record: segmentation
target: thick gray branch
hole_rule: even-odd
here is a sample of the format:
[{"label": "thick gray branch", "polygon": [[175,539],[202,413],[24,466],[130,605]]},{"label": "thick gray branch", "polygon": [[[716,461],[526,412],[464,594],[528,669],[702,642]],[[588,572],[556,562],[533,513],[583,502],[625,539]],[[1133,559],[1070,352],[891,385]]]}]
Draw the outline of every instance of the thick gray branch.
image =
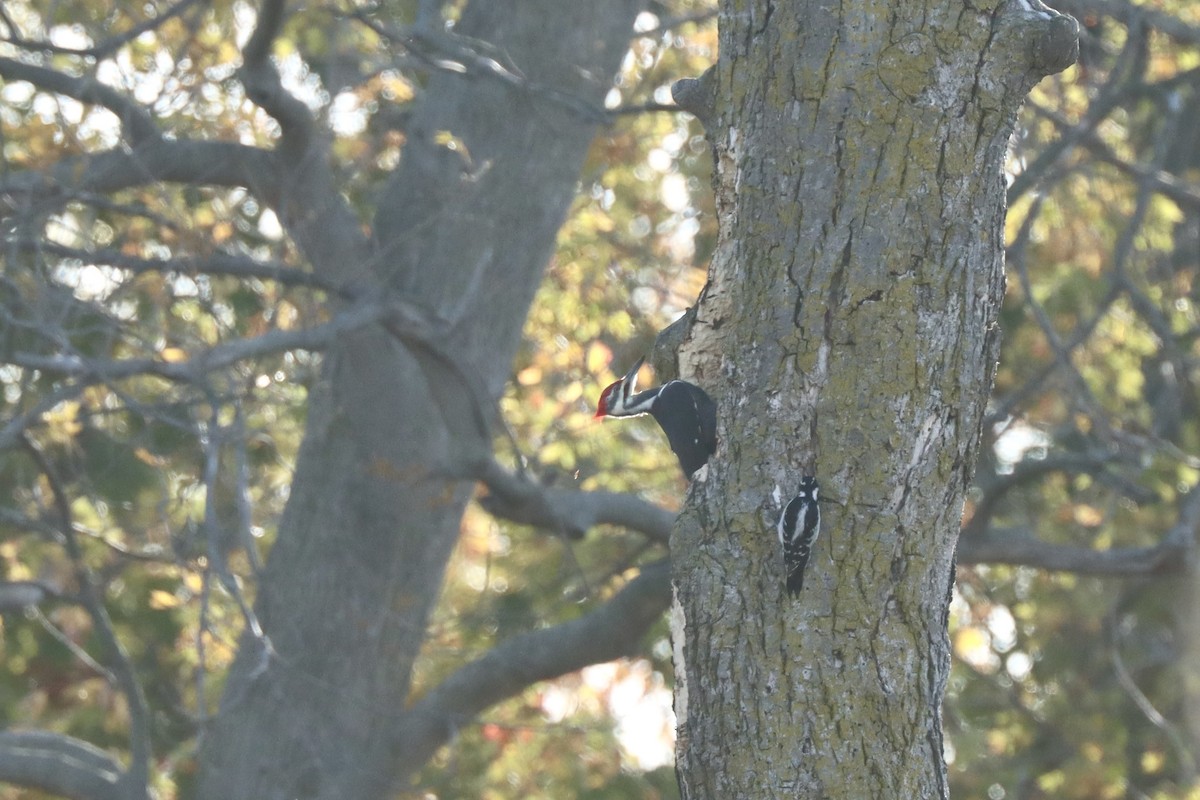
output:
[{"label": "thick gray branch", "polygon": [[[962,528],[964,537],[982,534],[990,524],[993,517],[1012,491],[1045,479],[1048,474],[1060,472],[1070,476],[1089,475],[1099,483],[1110,485],[1138,502],[1148,502],[1151,498],[1138,494],[1139,488],[1129,480],[1123,480],[1121,475],[1112,469],[1116,462],[1110,450],[1097,448],[1089,451],[1057,454],[1051,457],[1024,460],[1014,466],[1012,472],[1006,475],[978,475],[977,480],[983,491],[983,497],[976,503],[971,520]],[[1061,345],[1060,363],[1069,363],[1068,349]]]},{"label": "thick gray branch", "polygon": [[256,28],[243,49],[243,65],[238,74],[250,99],[279,122],[281,133],[277,162],[286,191],[268,199],[288,232],[295,240],[311,263],[315,272],[333,284],[357,286],[360,290],[374,284],[368,271],[371,265],[371,247],[353,210],[343,199],[328,163],[329,149],[327,138],[318,134],[317,127],[307,106],[283,87],[279,73],[270,57],[271,49],[285,19],[285,0],[264,0],[260,6]]},{"label": "thick gray branch", "polygon": [[259,148],[228,142],[159,139],[131,151],[118,148],[91,155],[64,159],[50,169],[8,173],[0,183],[0,212],[10,212],[28,201],[37,201],[77,191],[107,193],[160,181],[200,185],[249,188],[270,204],[279,200],[279,188],[271,153]]},{"label": "thick gray branch", "polygon": [[63,160],[49,170],[14,173],[0,181],[0,215],[14,212],[29,204],[79,191],[106,193],[157,181],[247,187],[273,208],[319,273],[336,285],[352,281],[362,285],[371,249],[352,210],[341,198],[327,164],[328,146],[317,134],[308,107],[285,90],[269,53],[285,17],[284,0],[267,0],[261,5],[257,27],[244,49],[244,65],[239,73],[249,97],[280,123],[282,135],[278,154],[231,143],[165,140],[146,110],[118,91],[90,79],[73,78],[62,73],[10,59],[0,59],[0,78],[30,81],[41,89],[107,107],[120,117],[125,137],[133,147],[132,153],[119,149]]},{"label": "thick gray branch", "polygon": [[311,114],[303,103],[284,89],[278,72],[270,58],[271,47],[283,24],[285,13],[285,0],[265,0],[260,5],[256,27],[243,51],[243,65],[238,74],[250,99],[280,123],[285,145],[294,147],[297,154],[305,152],[312,139],[314,126]]},{"label": "thick gray branch", "polygon": [[958,564],[965,565],[984,563],[1034,567],[1041,570],[1069,572],[1082,575],[1118,577],[1159,574],[1181,571],[1184,565],[1183,556],[1187,548],[1168,541],[1152,547],[1111,548],[1106,551],[1079,546],[1051,544],[1040,539],[1027,529],[1006,529],[962,538],[958,550]]},{"label": "thick gray branch", "polygon": [[596,525],[611,524],[635,530],[664,545],[668,542],[675,514],[631,494],[602,491],[591,492],[542,486],[520,475],[509,473],[493,460],[482,466],[476,477],[488,487],[490,494],[479,501],[481,506],[491,514],[515,522],[578,538]]},{"label": "thick gray branch", "polygon": [[152,117],[137,103],[124,94],[92,78],[76,78],[58,71],[22,62],[9,58],[0,57],[0,76],[7,81],[26,81],[43,90],[72,98],[86,104],[96,104],[104,107],[116,115],[121,123],[124,138],[133,146],[145,144],[159,139],[160,132]]},{"label": "thick gray branch", "polygon": [[49,584],[39,581],[18,580],[20,581],[0,581],[0,612],[9,611],[15,611],[39,605],[47,600],[58,596],[58,591]]},{"label": "thick gray branch", "polygon": [[0,731],[0,782],[13,784],[76,800],[123,800],[126,796],[121,785],[121,766],[105,752],[84,741],[53,733],[36,731]]},{"label": "thick gray branch", "polygon": [[1146,547],[1131,547],[1100,550],[1079,546],[1054,544],[1043,541],[1026,529],[990,530],[986,533],[967,535],[960,538],[958,549],[958,564],[999,563],[1032,567],[1045,570],[1071,572],[1076,574],[1115,577],[1178,573],[1184,570],[1194,551],[1197,533],[1200,528],[1200,491],[1192,491],[1181,504],[1177,521],[1157,545]]},{"label": "thick gray branch", "polygon": [[634,653],[639,640],[666,610],[671,596],[669,563],[664,560],[648,566],[605,604],[581,618],[507,639],[481,658],[462,667],[412,707],[400,720],[393,748],[401,764],[398,774],[409,776],[480,712],[537,682],[552,679],[593,664],[602,663]]}]

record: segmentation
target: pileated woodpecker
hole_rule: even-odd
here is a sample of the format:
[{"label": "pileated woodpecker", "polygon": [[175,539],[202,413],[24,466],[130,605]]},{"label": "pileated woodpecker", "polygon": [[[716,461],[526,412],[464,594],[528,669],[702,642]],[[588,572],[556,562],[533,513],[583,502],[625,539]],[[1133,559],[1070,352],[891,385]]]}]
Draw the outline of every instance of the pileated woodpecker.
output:
[{"label": "pileated woodpecker", "polygon": [[692,383],[675,379],[660,387],[635,394],[637,374],[645,359],[638,360],[622,379],[609,385],[600,396],[595,417],[624,417],[651,414],[666,434],[671,448],[676,455],[685,475],[690,480],[716,450],[716,405],[705,391]]}]

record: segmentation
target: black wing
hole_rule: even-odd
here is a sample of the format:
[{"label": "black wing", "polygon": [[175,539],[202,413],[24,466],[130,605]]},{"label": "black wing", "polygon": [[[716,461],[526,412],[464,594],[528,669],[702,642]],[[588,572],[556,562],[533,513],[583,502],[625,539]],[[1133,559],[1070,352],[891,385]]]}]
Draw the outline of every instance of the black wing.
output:
[{"label": "black wing", "polygon": [[702,388],[684,381],[674,380],[663,386],[650,411],[667,436],[671,448],[676,455],[685,475],[689,478],[705,464],[716,449],[716,404]]},{"label": "black wing", "polygon": [[805,571],[810,558],[812,549],[819,536],[821,519],[816,478],[806,477],[801,480],[798,495],[787,504],[778,523],[778,531],[784,553],[787,592],[794,597],[802,591]]}]

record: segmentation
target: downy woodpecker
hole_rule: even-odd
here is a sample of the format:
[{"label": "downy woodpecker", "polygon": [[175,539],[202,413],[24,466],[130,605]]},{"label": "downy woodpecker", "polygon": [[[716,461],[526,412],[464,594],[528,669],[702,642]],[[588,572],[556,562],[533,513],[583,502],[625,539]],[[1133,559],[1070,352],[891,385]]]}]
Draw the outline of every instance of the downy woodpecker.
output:
[{"label": "downy woodpecker", "polygon": [[637,374],[644,361],[640,358],[622,379],[608,386],[600,396],[595,417],[626,417],[650,413],[664,431],[685,475],[689,479],[705,464],[716,449],[716,405],[705,391],[692,383],[675,379],[660,387],[635,394]]},{"label": "downy woodpecker", "polygon": [[815,477],[805,476],[800,481],[798,493],[784,508],[777,525],[778,535],[783,549],[787,590],[793,597],[798,595],[803,588],[804,574],[814,544],[819,534],[820,524],[820,511],[818,503],[819,488]]}]

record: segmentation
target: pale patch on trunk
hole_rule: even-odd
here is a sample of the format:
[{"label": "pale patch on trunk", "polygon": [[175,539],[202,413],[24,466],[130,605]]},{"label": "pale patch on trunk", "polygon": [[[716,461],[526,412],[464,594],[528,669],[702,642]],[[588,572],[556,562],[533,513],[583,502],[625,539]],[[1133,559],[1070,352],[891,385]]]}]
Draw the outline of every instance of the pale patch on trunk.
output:
[{"label": "pale patch on trunk", "polygon": [[669,616],[675,676],[674,709],[677,722],[677,730],[682,735],[685,729],[687,718],[688,686],[684,647],[686,632],[686,620],[684,610],[678,596],[677,588],[672,586],[672,602]]},{"label": "pale patch on trunk", "polygon": [[[938,440],[942,439],[945,425],[943,419],[937,414],[931,414],[925,419],[917,436],[907,467],[907,473],[910,475],[917,471],[918,466],[929,459],[934,458],[935,444]],[[892,506],[898,510],[904,495],[908,488],[907,481],[897,484],[892,496]]]}]

